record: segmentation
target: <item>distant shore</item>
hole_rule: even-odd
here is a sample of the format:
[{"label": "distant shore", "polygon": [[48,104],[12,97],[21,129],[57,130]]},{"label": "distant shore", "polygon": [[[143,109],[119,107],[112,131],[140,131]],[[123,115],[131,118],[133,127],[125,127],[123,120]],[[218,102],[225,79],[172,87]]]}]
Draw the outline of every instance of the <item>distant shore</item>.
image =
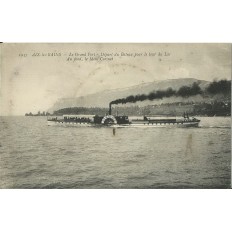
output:
[{"label": "distant shore", "polygon": [[[184,103],[178,102],[176,103],[169,103],[157,105],[150,105],[142,107],[136,106],[127,106],[129,107],[121,106],[116,106],[112,108],[112,114],[115,115],[140,116],[146,115],[149,116],[159,115],[168,116],[181,116],[185,113],[187,113],[191,116],[204,116],[208,117],[219,116],[226,116],[231,117],[231,102],[196,103]],[[24,116],[61,116],[66,114],[71,115],[104,115],[108,114],[109,109],[105,107],[106,108],[96,107],[68,107],[70,108],[65,108],[57,110],[52,113],[47,112],[32,114],[34,113],[28,113]]]}]

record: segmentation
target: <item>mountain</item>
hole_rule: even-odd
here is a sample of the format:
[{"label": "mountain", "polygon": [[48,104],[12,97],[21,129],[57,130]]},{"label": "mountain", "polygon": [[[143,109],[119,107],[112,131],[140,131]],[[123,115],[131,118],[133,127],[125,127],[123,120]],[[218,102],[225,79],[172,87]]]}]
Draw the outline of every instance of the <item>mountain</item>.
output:
[{"label": "mountain", "polygon": [[[187,78],[183,79],[171,79],[160,81],[156,81],[142,84],[126,88],[117,89],[111,90],[107,90],[96,93],[89,95],[73,98],[64,98],[60,99],[54,104],[52,108],[49,109],[49,113],[59,109],[71,107],[108,107],[109,103],[114,100],[119,98],[123,98],[132,95],[143,94],[147,94],[153,91],[161,90],[165,90],[170,87],[176,90],[183,86],[191,86],[195,82],[199,83],[200,89],[205,89],[209,84],[210,82],[202,80],[191,78]],[[137,103],[141,105],[147,104],[146,102],[141,103]]]}]

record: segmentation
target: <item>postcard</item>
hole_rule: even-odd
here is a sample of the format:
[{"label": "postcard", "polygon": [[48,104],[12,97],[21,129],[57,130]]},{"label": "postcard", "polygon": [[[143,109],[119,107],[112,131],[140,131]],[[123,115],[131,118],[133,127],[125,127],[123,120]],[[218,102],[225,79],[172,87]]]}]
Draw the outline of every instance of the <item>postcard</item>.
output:
[{"label": "postcard", "polygon": [[216,44],[189,44],[135,43],[0,43],[0,188],[5,189],[122,189],[206,189],[231,188],[231,44],[220,43]]}]

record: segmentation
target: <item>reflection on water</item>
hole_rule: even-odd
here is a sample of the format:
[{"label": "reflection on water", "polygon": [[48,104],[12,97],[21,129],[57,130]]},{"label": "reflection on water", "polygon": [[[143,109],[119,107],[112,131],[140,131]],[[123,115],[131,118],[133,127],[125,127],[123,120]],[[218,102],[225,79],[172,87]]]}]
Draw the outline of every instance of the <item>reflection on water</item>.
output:
[{"label": "reflection on water", "polygon": [[100,128],[50,127],[46,126],[46,117],[0,117],[0,188],[230,188],[231,171],[230,118],[217,117],[213,118],[201,118],[200,128]]}]

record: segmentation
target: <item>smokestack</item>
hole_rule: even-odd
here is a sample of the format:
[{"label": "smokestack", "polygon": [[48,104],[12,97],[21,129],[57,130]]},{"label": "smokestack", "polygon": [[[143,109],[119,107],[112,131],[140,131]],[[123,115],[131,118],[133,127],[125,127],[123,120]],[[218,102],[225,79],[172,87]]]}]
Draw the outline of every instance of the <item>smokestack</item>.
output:
[{"label": "smokestack", "polygon": [[109,115],[111,115],[111,102],[109,105]]}]

